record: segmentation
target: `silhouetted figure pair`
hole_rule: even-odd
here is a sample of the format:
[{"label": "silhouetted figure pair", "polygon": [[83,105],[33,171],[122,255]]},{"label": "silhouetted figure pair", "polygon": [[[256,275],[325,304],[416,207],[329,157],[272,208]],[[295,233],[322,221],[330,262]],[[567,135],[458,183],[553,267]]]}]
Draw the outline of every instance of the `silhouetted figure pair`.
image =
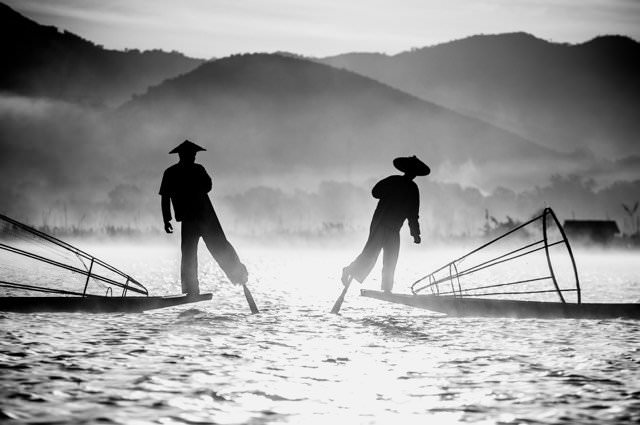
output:
[{"label": "silhouetted figure pair", "polygon": [[378,182],[372,190],[373,197],[379,200],[371,222],[369,236],[361,254],[349,265],[343,268],[341,280],[344,285],[349,284],[353,278],[362,283],[369,274],[374,266],[381,251],[383,251],[383,264],[381,286],[383,291],[391,292],[394,282],[394,275],[399,253],[400,236],[399,231],[407,219],[410,231],[416,245],[421,242],[418,219],[419,215],[419,190],[414,180],[416,176],[425,176],[430,174],[430,168],[416,156],[395,158],[393,163],[396,168],[404,173],[404,175],[392,175]]},{"label": "silhouetted figure pair", "polygon": [[[181,242],[182,257],[181,266],[182,293],[199,294],[197,251],[199,239],[203,238],[211,254],[233,283],[246,284],[248,277],[247,269],[240,261],[235,250],[226,237],[208,195],[212,188],[212,181],[203,166],[195,163],[196,153],[205,149],[187,140],[170,152],[179,154],[179,162],[165,170],[160,188],[161,202],[165,231],[172,234],[171,215],[172,204],[176,220],[182,223]],[[371,222],[369,237],[361,254],[348,266],[343,269],[341,281],[347,286],[353,278],[362,283],[374,266],[381,250],[383,251],[382,290],[391,291],[393,287],[395,270],[398,258],[400,238],[399,231],[407,219],[415,244],[421,243],[418,219],[419,209],[419,190],[414,180],[416,176],[427,176],[430,172],[429,167],[414,156],[394,159],[393,165],[405,175],[392,175],[378,182],[372,190],[373,197],[379,200]]]},{"label": "silhouetted figure pair", "polygon": [[181,236],[181,274],[182,292],[193,295],[199,294],[197,250],[199,239],[203,238],[208,249],[232,283],[245,284],[248,278],[247,268],[241,263],[235,250],[226,237],[208,195],[212,188],[212,180],[202,165],[195,163],[196,153],[205,149],[187,140],[169,152],[178,154],[179,162],[165,170],[160,189],[162,213],[166,233],[172,233],[171,217],[171,203],[177,220],[182,223]]}]

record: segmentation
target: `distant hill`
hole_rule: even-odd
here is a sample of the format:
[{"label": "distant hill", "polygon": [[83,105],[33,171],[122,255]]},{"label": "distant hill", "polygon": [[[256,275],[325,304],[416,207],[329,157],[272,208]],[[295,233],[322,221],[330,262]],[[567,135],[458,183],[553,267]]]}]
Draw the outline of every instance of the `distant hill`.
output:
[{"label": "distant hill", "polygon": [[168,53],[158,50],[141,52],[136,50],[122,51],[107,50],[69,32],[61,32],[55,27],[41,25],[23,16],[0,2],[0,56],[3,64],[0,68],[0,91],[26,95],[41,96],[87,104],[116,105],[128,100],[132,94],[143,92],[150,85],[157,84],[163,80],[191,70],[201,64],[202,60],[189,58],[179,53]]},{"label": "distant hill", "polygon": [[[159,138],[166,142],[161,148],[162,156],[170,143],[187,136],[210,146],[214,156],[221,158],[218,169],[281,173],[294,170],[320,170],[330,176],[333,170],[366,170],[376,175],[389,167],[391,157],[408,154],[419,155],[436,168],[446,163],[459,164],[472,161],[477,167],[492,166],[496,174],[508,171],[502,167],[509,161],[512,165],[521,162],[535,168],[536,160],[551,161],[560,157],[557,153],[479,120],[470,118],[412,96],[355,73],[297,58],[271,54],[235,55],[203,64],[192,72],[166,81],[121,107],[118,112],[123,127],[133,130],[125,136],[150,149],[158,148]],[[526,172],[522,172],[513,179],[525,178]]]},{"label": "distant hill", "polygon": [[417,96],[479,118],[515,132],[526,138],[560,150],[589,149],[597,153],[616,157],[640,153],[640,122],[637,118],[640,110],[640,43],[623,36],[605,36],[577,45],[551,43],[525,33],[481,35],[389,56],[380,54],[355,53],[320,59],[323,63],[350,70],[375,79]]}]

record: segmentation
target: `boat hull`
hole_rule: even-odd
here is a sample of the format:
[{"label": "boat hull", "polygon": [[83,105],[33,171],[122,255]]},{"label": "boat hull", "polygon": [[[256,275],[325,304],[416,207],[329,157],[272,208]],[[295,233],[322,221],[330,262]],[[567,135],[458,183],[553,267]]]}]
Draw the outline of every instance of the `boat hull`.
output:
[{"label": "boat hull", "polygon": [[212,298],[211,292],[194,296],[185,295],[141,297],[137,296],[125,297],[109,297],[93,296],[81,297],[67,296],[19,297],[0,297],[0,311],[7,312],[33,313],[40,312],[78,312],[101,313],[134,313],[208,300]]},{"label": "boat hull", "polygon": [[636,303],[632,304],[582,303],[583,304],[505,300],[497,300],[473,298],[457,298],[450,296],[398,294],[369,290],[361,290],[361,296],[424,309],[457,317],[493,317],[516,318],[536,318],[551,319],[564,318],[587,319],[604,319],[621,318],[640,319],[640,304]]}]

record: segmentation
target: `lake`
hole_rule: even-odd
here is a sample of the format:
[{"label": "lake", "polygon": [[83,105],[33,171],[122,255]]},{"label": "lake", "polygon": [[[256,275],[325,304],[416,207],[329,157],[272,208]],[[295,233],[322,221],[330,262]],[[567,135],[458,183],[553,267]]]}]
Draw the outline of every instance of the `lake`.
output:
[{"label": "lake", "polygon": [[[640,421],[640,322],[629,320],[566,320],[447,318],[430,312],[358,297],[359,288],[379,289],[379,264],[364,285],[353,284],[339,316],[328,313],[340,291],[339,272],[357,253],[357,247],[284,245],[254,247],[241,243],[237,247],[251,274],[249,285],[262,313],[251,316],[241,289],[228,283],[212,260],[201,251],[200,290],[213,293],[213,301],[138,314],[0,314],[1,338],[0,418],[10,423],[248,424],[279,423],[462,423],[510,424],[531,423],[611,423]],[[172,244],[79,243],[82,248],[132,274],[155,295],[179,293],[179,249]],[[576,252],[584,302],[639,302],[640,296],[640,253]],[[403,245],[395,290],[408,293],[408,284],[463,252],[456,248],[431,248]],[[525,277],[535,271],[524,268],[516,273]]]}]

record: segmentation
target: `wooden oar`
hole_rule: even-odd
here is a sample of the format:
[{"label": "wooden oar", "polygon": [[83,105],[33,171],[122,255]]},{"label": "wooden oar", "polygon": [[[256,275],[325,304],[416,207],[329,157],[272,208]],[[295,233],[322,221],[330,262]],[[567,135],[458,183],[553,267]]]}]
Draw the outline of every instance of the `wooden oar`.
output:
[{"label": "wooden oar", "polygon": [[351,281],[349,281],[344,287],[343,291],[342,292],[334,304],[332,310],[331,308],[331,313],[334,314],[338,314],[345,297],[351,283]]},{"label": "wooden oar", "polygon": [[253,298],[246,284],[241,285],[243,286],[244,294],[251,310],[252,314],[256,314],[260,312],[259,311]]}]

